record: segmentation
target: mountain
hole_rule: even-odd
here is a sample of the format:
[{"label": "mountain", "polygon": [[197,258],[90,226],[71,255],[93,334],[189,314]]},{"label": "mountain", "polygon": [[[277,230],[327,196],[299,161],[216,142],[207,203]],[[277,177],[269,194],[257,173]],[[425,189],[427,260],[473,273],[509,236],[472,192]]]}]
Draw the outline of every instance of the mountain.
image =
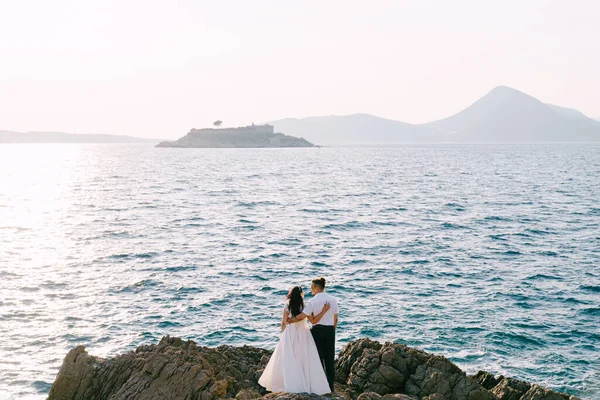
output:
[{"label": "mountain", "polygon": [[277,129],[290,134],[304,137],[321,145],[343,145],[376,143],[383,144],[406,142],[600,142],[600,123],[573,109],[546,104],[535,98],[517,90],[500,85],[462,111],[445,119],[417,125],[381,118],[366,114],[358,114],[343,116],[312,117],[300,119],[290,118],[271,122]]},{"label": "mountain", "polygon": [[186,135],[175,141],[166,141],[159,143],[156,147],[199,148],[265,148],[288,147],[314,147],[314,145],[307,140],[274,132],[274,127],[267,124],[265,125],[253,125],[244,127],[216,129],[209,128],[205,129],[193,129]]},{"label": "mountain", "polygon": [[289,118],[272,122],[276,129],[291,135],[304,137],[320,145],[359,144],[381,144],[408,141],[424,141],[436,132],[422,126],[386,119],[367,114],[355,114],[346,116],[331,116],[311,117],[299,119]]},{"label": "mountain", "polygon": [[75,134],[59,132],[42,132],[32,131],[28,132],[0,131],[0,144],[3,143],[141,143],[156,142],[159,140],[153,139],[146,139],[128,136],[124,136],[103,134]]},{"label": "mountain", "polygon": [[535,98],[517,90],[504,86],[499,86],[464,110],[448,118],[426,124],[442,134],[453,135],[453,141],[484,142],[558,142],[581,141],[600,141],[600,125],[577,111],[560,107],[548,105]]},{"label": "mountain", "polygon": [[549,107],[563,116],[570,119],[581,120],[585,120],[589,118],[584,114],[578,110],[570,108],[558,106],[550,104],[545,104]]}]

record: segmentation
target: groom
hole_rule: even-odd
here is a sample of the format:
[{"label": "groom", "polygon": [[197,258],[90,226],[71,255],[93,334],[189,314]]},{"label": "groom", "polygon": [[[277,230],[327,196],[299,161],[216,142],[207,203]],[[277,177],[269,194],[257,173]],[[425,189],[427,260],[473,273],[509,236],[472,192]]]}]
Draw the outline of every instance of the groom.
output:
[{"label": "groom", "polygon": [[312,327],[311,332],[316,345],[321,362],[324,368],[331,392],[334,392],[335,367],[334,359],[335,355],[335,333],[338,321],[338,303],[336,298],[325,293],[326,279],[322,278],[313,279],[311,283],[311,291],[314,297],[306,304],[303,313],[294,318],[300,320],[311,314],[318,315],[323,309],[326,303],[329,303],[331,307],[316,324]]}]

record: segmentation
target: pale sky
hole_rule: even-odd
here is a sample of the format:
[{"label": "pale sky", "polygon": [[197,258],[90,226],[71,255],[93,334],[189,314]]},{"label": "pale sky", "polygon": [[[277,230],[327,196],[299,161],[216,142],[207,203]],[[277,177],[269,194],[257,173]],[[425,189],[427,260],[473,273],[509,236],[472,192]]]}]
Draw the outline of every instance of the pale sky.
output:
[{"label": "pale sky", "polygon": [[0,130],[43,130],[82,133],[107,133],[166,139],[182,137],[190,128],[208,127],[218,118],[227,126],[245,125],[288,117],[364,113],[415,123],[444,118],[464,108],[499,84],[510,86],[550,103],[578,109],[591,117],[600,116],[600,1],[571,1],[511,0],[498,1],[466,0],[363,1],[339,0],[168,0],[0,0]]}]

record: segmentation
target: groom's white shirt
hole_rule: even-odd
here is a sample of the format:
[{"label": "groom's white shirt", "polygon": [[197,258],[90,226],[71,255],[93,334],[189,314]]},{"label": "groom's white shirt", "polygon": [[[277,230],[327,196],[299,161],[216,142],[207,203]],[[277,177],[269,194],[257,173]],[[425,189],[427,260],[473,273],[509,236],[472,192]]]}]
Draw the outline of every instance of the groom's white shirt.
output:
[{"label": "groom's white shirt", "polygon": [[313,298],[309,300],[302,312],[308,315],[312,314],[317,315],[321,312],[326,302],[330,302],[331,307],[320,320],[316,325],[334,326],[334,315],[339,314],[338,303],[336,298],[324,292],[320,292],[322,293],[317,293]]}]

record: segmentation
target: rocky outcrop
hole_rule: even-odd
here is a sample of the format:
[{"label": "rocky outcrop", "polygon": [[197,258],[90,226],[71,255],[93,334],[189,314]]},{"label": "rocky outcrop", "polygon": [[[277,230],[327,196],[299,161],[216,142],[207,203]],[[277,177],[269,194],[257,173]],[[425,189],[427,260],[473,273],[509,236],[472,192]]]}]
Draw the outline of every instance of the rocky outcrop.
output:
[{"label": "rocky outcrop", "polygon": [[366,339],[350,342],[341,352],[336,364],[336,392],[326,396],[284,393],[268,393],[258,385],[258,380],[272,352],[247,346],[241,347],[222,346],[215,348],[199,347],[192,341],[184,341],[178,338],[165,337],[156,345],[140,346],[134,351],[109,359],[90,356],[81,345],[68,353],[50,391],[48,400],[204,400],[234,398],[240,400],[266,399],[277,400],[324,399],[349,400],[576,400],[574,396],[555,392],[527,382],[501,376],[496,377],[484,371],[469,377],[448,359],[395,343],[381,343]]},{"label": "rocky outcrop", "polygon": [[484,371],[479,371],[478,373],[470,377],[474,380],[480,384],[486,389],[490,390],[498,384],[499,380],[498,378],[488,372]]},{"label": "rocky outcrop", "polygon": [[270,356],[269,351],[246,346],[242,347],[221,346],[217,348],[198,347],[193,341],[183,341],[178,338],[164,337],[158,345],[141,346],[135,351],[106,360],[90,356],[81,345],[70,351],[67,355],[49,394],[49,400],[89,400],[128,399],[143,400],[198,399],[204,400],[232,398],[243,392],[240,398],[251,399],[254,394],[261,394],[257,381]]},{"label": "rocky outcrop", "polygon": [[502,376],[496,377],[484,371],[480,371],[475,375],[470,377],[494,394],[498,400],[572,400],[577,398],[566,394],[557,392],[523,381],[511,378],[507,378]]},{"label": "rocky outcrop", "polygon": [[510,378],[502,378],[497,385],[489,390],[496,395],[499,400],[520,400],[524,394],[528,392],[532,385],[527,382]]},{"label": "rocky outcrop", "polygon": [[365,338],[348,345],[338,359],[336,372],[337,378],[347,382],[350,386],[360,391],[376,393],[382,395],[401,393],[411,396],[416,399],[435,400],[439,399],[466,400],[492,400],[496,397],[477,382],[467,377],[465,373],[444,357],[434,355],[402,345],[393,343],[381,344]]}]

